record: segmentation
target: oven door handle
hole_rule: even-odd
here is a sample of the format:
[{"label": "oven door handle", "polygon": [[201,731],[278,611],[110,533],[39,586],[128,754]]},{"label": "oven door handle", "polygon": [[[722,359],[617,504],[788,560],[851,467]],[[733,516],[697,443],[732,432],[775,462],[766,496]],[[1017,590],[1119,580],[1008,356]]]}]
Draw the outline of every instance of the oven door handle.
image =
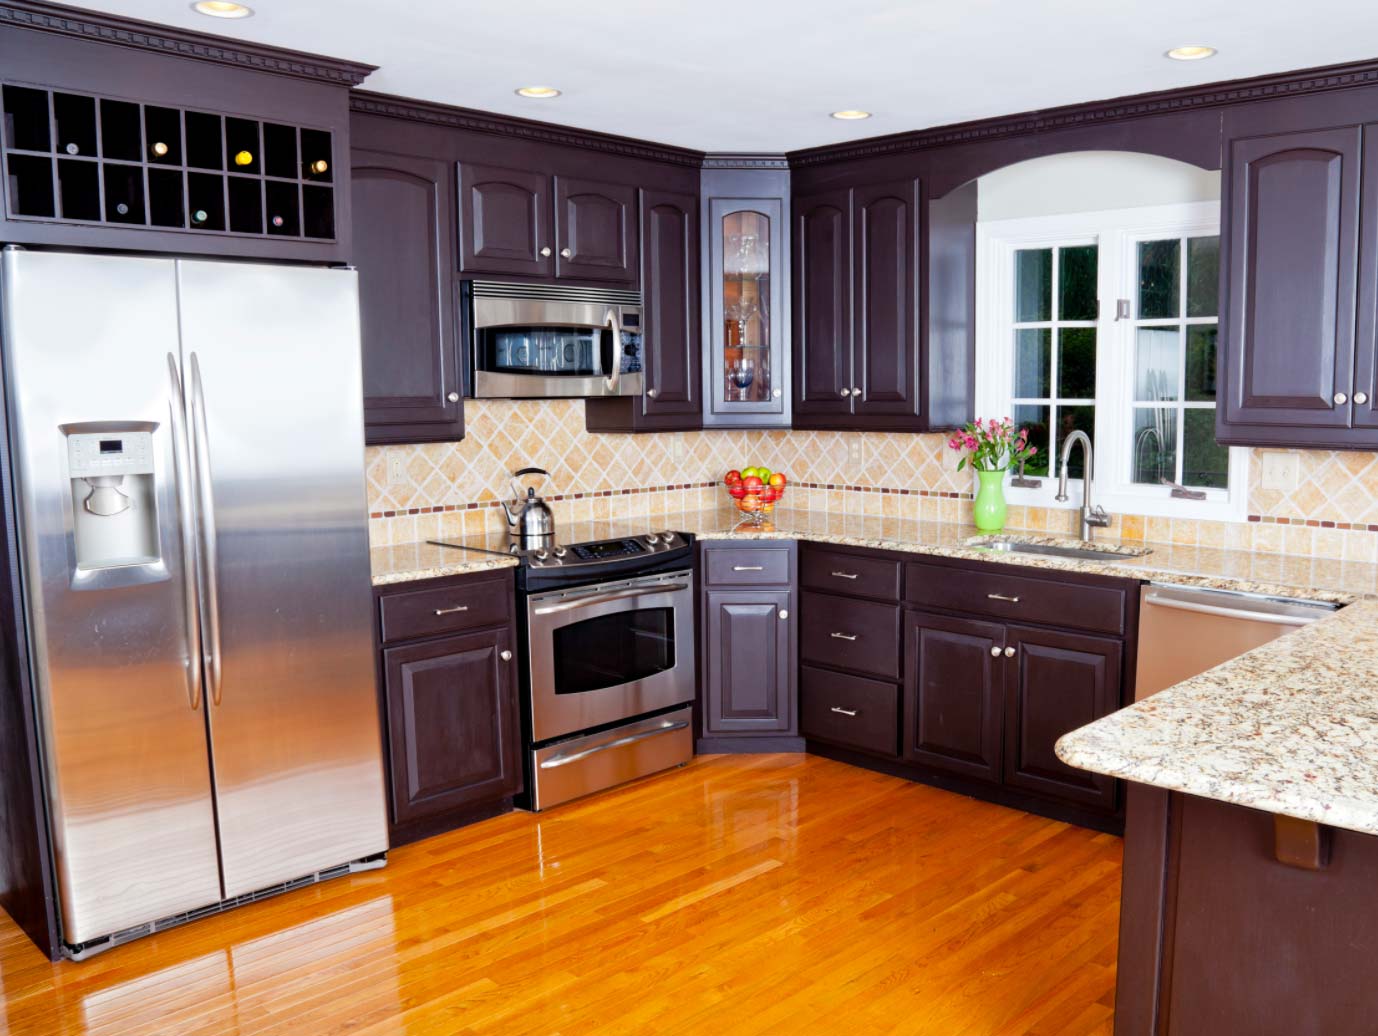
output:
[{"label": "oven door handle", "polygon": [[533,614],[537,616],[560,613],[592,605],[599,605],[625,599],[688,590],[689,586],[685,583],[674,583],[634,588],[613,592],[590,595],[535,608]]},{"label": "oven door handle", "polygon": [[688,721],[665,722],[655,729],[625,736],[567,755],[557,755],[540,763],[540,769],[552,769],[572,764],[597,753],[625,746],[688,727]]}]

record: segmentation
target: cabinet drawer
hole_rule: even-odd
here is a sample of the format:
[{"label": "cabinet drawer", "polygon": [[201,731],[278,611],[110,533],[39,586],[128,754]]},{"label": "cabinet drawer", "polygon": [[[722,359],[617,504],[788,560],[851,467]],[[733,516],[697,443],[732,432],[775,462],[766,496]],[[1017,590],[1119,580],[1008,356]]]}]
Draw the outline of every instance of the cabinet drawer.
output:
[{"label": "cabinet drawer", "polygon": [[1121,635],[1125,633],[1127,600],[1125,590],[1079,582],[1063,582],[1010,574],[1008,569],[992,567],[989,572],[919,563],[908,563],[906,575],[905,601],[913,606],[971,613],[979,616]]},{"label": "cabinet drawer", "polygon": [[901,610],[899,606],[853,600],[805,590],[801,595],[800,638],[802,660],[897,679],[899,674]]},{"label": "cabinet drawer", "polygon": [[805,666],[800,669],[800,732],[804,736],[896,757],[898,743],[898,693],[896,685],[863,678],[835,673]]},{"label": "cabinet drawer", "polygon": [[789,546],[769,548],[715,548],[704,546],[703,582],[709,586],[742,586],[787,585],[791,582]]},{"label": "cabinet drawer", "polygon": [[800,551],[800,583],[804,588],[898,602],[900,598],[901,563],[895,560],[860,556],[806,545]]},{"label": "cabinet drawer", "polygon": [[388,594],[380,598],[381,637],[385,643],[480,627],[506,624],[511,621],[514,588],[509,578],[456,583],[452,586]]}]

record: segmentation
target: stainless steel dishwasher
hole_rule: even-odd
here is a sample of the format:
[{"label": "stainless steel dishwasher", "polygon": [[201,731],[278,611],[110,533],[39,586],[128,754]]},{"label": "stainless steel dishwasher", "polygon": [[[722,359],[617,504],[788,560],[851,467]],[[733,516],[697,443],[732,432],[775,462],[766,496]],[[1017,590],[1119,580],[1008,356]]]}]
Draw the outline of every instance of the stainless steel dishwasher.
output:
[{"label": "stainless steel dishwasher", "polygon": [[1136,697],[1138,701],[1256,648],[1296,628],[1310,624],[1336,611],[1335,604],[1231,591],[1151,583],[1141,589]]}]

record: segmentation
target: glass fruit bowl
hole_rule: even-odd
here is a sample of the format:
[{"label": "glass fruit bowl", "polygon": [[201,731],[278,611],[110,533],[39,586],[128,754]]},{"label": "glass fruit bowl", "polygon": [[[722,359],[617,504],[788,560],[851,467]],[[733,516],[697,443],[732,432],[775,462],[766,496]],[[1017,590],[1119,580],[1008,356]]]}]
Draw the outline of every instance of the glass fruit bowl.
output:
[{"label": "glass fruit bowl", "polygon": [[777,505],[785,493],[785,486],[773,486],[765,485],[748,489],[742,482],[724,482],[723,484],[731,499],[731,503],[748,523],[759,526],[770,520]]}]

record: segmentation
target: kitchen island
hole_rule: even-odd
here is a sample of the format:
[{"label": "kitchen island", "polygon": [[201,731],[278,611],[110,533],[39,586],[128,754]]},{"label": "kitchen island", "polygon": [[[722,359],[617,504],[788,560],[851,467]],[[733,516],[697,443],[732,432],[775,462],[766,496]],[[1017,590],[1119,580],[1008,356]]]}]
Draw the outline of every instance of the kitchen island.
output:
[{"label": "kitchen island", "polygon": [[1378,1031],[1378,896],[1378,623],[1378,602],[1363,601],[1065,736],[1057,754],[1070,765],[1125,779],[1129,783],[1115,1028],[1117,1036],[1190,1036],[1201,1033],[1366,1035]]}]

